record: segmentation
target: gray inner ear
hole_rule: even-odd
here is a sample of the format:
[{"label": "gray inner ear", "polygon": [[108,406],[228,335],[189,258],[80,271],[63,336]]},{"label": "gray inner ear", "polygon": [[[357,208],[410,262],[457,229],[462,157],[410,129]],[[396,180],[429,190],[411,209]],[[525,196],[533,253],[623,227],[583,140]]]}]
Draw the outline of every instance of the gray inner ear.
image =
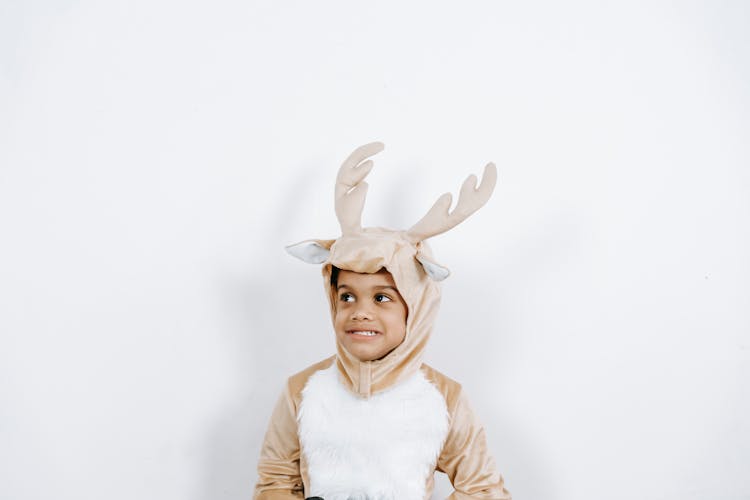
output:
[{"label": "gray inner ear", "polygon": [[285,249],[289,254],[307,263],[314,264],[320,264],[326,261],[331,251],[313,240],[308,240],[295,244],[286,246]]},{"label": "gray inner ear", "polygon": [[450,271],[446,268],[439,265],[431,261],[418,252],[416,255],[416,259],[422,264],[423,268],[430,278],[436,281],[441,281],[445,279],[450,275]]}]

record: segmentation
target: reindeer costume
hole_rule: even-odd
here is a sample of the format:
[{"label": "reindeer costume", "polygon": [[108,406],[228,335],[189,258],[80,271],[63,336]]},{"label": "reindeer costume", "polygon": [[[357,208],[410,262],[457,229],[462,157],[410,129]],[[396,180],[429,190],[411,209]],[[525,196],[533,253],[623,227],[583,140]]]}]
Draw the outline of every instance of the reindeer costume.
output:
[{"label": "reindeer costume", "polygon": [[384,149],[382,143],[375,142],[357,148],[343,164],[338,174],[335,191],[337,216],[343,233],[337,240],[309,240],[286,248],[289,253],[309,263],[323,264],[322,273],[333,317],[338,295],[330,281],[333,266],[358,273],[374,273],[383,268],[390,272],[408,310],[404,341],[383,358],[373,361],[359,361],[337,341],[337,354],[290,377],[275,407],[261,451],[254,499],[288,499],[318,496],[328,500],[420,500],[432,497],[434,470],[446,472],[455,490],[450,499],[511,499],[486,447],[484,430],[471,409],[460,385],[421,361],[440,301],[439,281],[448,277],[448,270],[434,262],[424,240],[453,228],[488,201],[496,181],[496,169],[491,163],[486,166],[479,188],[473,174],[464,182],[456,208],[449,213],[451,194],[441,196],[423,219],[406,232],[359,226],[367,188],[364,180],[374,164],[368,158]]}]

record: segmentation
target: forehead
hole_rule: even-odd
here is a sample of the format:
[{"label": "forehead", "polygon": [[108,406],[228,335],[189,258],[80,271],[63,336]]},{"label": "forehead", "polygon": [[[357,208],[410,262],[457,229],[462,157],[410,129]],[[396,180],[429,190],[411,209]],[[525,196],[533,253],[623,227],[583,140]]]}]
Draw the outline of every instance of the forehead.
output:
[{"label": "forehead", "polygon": [[385,286],[396,287],[392,275],[388,271],[382,270],[376,273],[361,273],[345,270],[341,270],[338,279],[338,286],[340,287],[346,285],[352,287],[370,287]]}]

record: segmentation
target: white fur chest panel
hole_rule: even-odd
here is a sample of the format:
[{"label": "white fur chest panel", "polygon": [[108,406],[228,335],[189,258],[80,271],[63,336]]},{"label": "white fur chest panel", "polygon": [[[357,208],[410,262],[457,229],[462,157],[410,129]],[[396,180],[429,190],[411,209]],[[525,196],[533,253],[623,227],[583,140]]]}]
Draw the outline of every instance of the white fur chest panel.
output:
[{"label": "white fur chest panel", "polygon": [[449,426],[449,415],[443,395],[419,371],[409,379],[368,399],[362,399],[349,392],[338,380],[336,364],[317,372],[310,377],[302,393],[302,399],[298,413],[299,435],[302,452],[308,464],[310,491],[305,491],[306,497],[319,496],[327,500],[424,500],[426,479],[432,474]]}]

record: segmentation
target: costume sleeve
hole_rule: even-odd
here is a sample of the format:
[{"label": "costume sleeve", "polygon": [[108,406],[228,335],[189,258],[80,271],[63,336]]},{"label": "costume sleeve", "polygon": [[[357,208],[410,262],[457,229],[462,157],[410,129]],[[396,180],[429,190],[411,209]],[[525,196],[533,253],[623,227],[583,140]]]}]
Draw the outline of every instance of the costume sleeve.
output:
[{"label": "costume sleeve", "polygon": [[462,389],[458,396],[454,407],[451,412],[451,424],[445,444],[438,460],[437,469],[447,474],[455,491],[449,496],[447,500],[481,499],[510,500],[512,495],[505,489],[502,476],[498,473],[493,459],[488,453],[484,429],[470,406],[465,394]]},{"label": "costume sleeve", "polygon": [[304,499],[303,486],[300,469],[300,445],[298,440],[296,414],[294,403],[290,394],[288,383],[279,398],[273,411],[261,450],[258,466],[258,480],[255,487],[254,500],[277,500]]}]

